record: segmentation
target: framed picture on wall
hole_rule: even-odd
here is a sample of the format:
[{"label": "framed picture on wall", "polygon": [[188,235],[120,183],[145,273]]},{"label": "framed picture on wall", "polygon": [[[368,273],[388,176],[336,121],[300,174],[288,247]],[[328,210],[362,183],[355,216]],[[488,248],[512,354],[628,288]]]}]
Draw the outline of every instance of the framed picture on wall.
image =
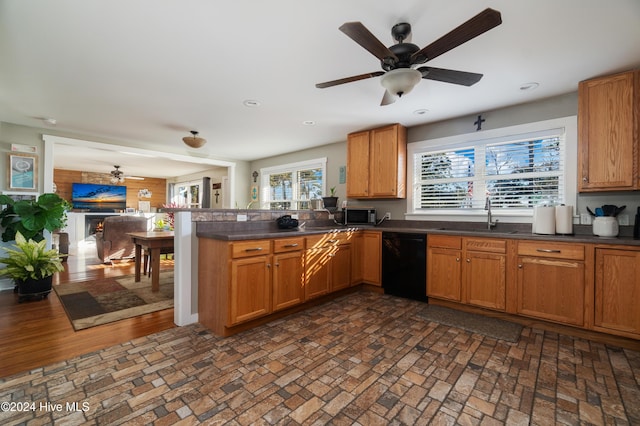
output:
[{"label": "framed picture on wall", "polygon": [[35,155],[22,153],[14,153],[12,152],[7,154],[8,162],[8,174],[7,181],[9,189],[27,191],[37,191],[37,176],[38,172],[37,167],[37,156]]}]

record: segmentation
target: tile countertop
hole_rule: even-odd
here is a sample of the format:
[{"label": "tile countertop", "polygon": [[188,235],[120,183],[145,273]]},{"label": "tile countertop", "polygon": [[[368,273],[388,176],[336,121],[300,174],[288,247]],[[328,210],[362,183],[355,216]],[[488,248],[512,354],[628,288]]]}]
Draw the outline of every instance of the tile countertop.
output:
[{"label": "tile countertop", "polygon": [[334,232],[343,232],[365,230],[374,230],[384,232],[398,232],[469,236],[505,238],[575,243],[584,243],[610,245],[640,246],[640,240],[632,239],[632,227],[621,227],[621,234],[617,237],[602,237],[594,236],[591,232],[591,226],[574,225],[574,235],[559,235],[531,234],[531,224],[499,224],[499,228],[489,231],[483,228],[486,224],[479,222],[468,223],[452,222],[399,221],[390,221],[379,226],[347,227],[322,223],[307,225],[292,230],[280,230],[271,222],[254,223],[244,222],[240,225],[236,223],[197,222],[196,229],[196,235],[200,238],[208,238],[229,241],[237,241],[255,239],[290,238]]}]

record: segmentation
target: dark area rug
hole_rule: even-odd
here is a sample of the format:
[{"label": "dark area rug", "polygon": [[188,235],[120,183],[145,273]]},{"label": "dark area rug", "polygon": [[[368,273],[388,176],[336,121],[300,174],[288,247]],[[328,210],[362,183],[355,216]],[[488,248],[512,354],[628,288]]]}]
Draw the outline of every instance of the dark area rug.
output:
[{"label": "dark area rug", "polygon": [[496,339],[514,342],[518,342],[523,327],[519,324],[475,314],[460,311],[436,305],[426,305],[418,313],[419,316],[427,320],[450,326],[459,328],[474,333],[482,334]]},{"label": "dark area rug", "polygon": [[75,330],[79,330],[173,307],[173,271],[160,272],[160,288],[158,292],[151,292],[151,278],[143,276],[136,284],[133,275],[82,282],[55,285],[54,288]]}]

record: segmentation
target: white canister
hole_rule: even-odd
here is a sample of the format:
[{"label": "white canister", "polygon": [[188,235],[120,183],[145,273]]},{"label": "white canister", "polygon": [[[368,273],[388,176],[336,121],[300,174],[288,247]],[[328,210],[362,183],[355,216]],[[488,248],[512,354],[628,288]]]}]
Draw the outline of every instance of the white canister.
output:
[{"label": "white canister", "polygon": [[550,235],[555,234],[555,206],[535,206],[533,212],[532,233],[539,234],[546,234]]},{"label": "white canister", "polygon": [[617,218],[609,216],[600,216],[594,218],[593,223],[593,234],[597,236],[606,237],[617,237],[619,230],[619,226]]}]

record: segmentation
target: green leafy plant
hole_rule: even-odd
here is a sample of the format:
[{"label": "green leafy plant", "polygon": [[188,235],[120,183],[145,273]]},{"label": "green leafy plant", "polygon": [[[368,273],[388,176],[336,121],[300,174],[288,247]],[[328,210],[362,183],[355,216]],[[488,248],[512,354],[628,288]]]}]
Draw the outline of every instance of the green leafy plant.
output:
[{"label": "green leafy plant", "polygon": [[331,187],[330,190],[330,195],[331,197],[335,197],[336,196],[335,193],[336,187],[334,186],[335,187]]},{"label": "green leafy plant", "polygon": [[18,231],[15,236],[15,243],[12,249],[5,249],[7,257],[0,258],[0,263],[4,263],[8,266],[0,270],[0,275],[6,275],[17,281],[24,281],[28,279],[39,280],[51,276],[57,272],[63,271],[62,258],[60,254],[54,249],[47,249],[45,240],[37,241],[30,239],[28,240]]},{"label": "green leafy plant", "polygon": [[66,225],[67,217],[66,213],[71,209],[71,204],[56,194],[52,193],[44,193],[35,200],[25,200],[15,201],[10,197],[4,194],[0,195],[0,205],[5,205],[5,207],[0,213],[0,225],[3,229],[2,236],[2,241],[11,241],[15,239],[18,231],[27,239],[33,239],[36,241],[40,241],[44,239],[43,231],[46,229],[51,232],[62,228]]}]

